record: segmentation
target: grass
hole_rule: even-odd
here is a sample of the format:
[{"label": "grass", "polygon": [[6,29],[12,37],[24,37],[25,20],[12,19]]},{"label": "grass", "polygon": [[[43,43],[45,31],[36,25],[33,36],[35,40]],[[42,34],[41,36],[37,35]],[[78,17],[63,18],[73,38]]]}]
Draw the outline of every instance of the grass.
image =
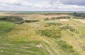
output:
[{"label": "grass", "polygon": [[[14,35],[14,36],[10,36],[10,32],[12,34],[12,31],[13,33],[16,33],[16,32],[14,32],[14,29],[16,31],[17,30],[17,31],[22,31],[26,29],[26,26],[25,29],[24,29],[24,27],[21,28],[21,29],[20,28],[19,29],[17,27],[16,24],[10,22],[4,22],[4,21],[2,21],[0,22],[0,55],[28,55],[29,54],[29,55],[47,55],[48,53],[45,53],[46,50],[45,49],[43,49],[43,46],[40,47],[37,46],[42,44],[38,41],[35,40],[34,41],[25,41],[21,39],[22,38],[21,35],[20,36],[21,37],[20,40],[17,35]],[[14,39],[14,40],[11,40],[10,38],[13,37],[14,38],[14,36],[17,37],[17,38]],[[26,38],[29,38],[29,37],[26,37]],[[30,31],[32,31],[31,29]],[[16,29],[15,26],[16,26]],[[25,36],[23,35],[23,36]],[[21,27],[21,26],[20,26]],[[29,28],[30,28],[30,27]],[[21,34],[21,33],[20,34]],[[17,39],[18,38],[18,39]],[[25,39],[25,38],[24,38]],[[16,39],[16,40],[15,40]],[[11,40],[11,41],[10,40]],[[19,40],[19,41],[18,40]]]},{"label": "grass", "polygon": [[38,47],[36,46],[40,44],[40,42],[35,42],[37,41],[33,42],[35,41],[31,41],[27,43],[26,42],[22,43],[21,42],[19,43],[20,42],[16,43],[18,42],[14,43],[10,43],[0,44],[0,54],[3,55],[29,55],[27,54],[32,55],[46,55],[45,51],[44,53],[45,49],[44,50],[42,45],[42,47]]},{"label": "grass", "polygon": [[15,28],[16,24],[12,23],[13,22],[8,22],[0,21],[0,43],[7,42],[7,38],[8,40],[7,35],[8,33]]},{"label": "grass", "polygon": [[0,33],[9,32],[14,28],[15,24],[10,22],[8,22],[0,21]]},{"label": "grass", "polygon": [[[85,40],[84,35],[85,37],[84,33],[85,35],[85,24],[82,23],[78,21],[78,22],[72,19],[68,19],[70,20],[66,22],[65,21],[63,22],[62,20],[62,22],[58,20],[53,21],[55,22],[44,21],[29,23],[25,23],[18,25],[15,24],[11,22],[8,22],[0,21],[0,55],[85,55],[85,49],[84,51],[85,46],[84,44]],[[76,31],[79,31],[79,33],[76,33]],[[69,31],[72,29],[74,31]],[[61,30],[60,27],[63,27]],[[64,30],[62,29],[67,28]],[[66,26],[67,25],[69,26]]]},{"label": "grass", "polygon": [[80,54],[76,52],[73,48],[73,46],[69,45],[69,44],[62,40],[61,40],[57,42],[59,46],[62,50],[68,54],[74,55],[78,55]]},{"label": "grass", "polygon": [[61,30],[56,28],[55,29],[53,28],[49,28],[51,29],[41,30],[40,30],[42,37],[44,35],[45,36],[55,38],[60,38],[61,36]]}]

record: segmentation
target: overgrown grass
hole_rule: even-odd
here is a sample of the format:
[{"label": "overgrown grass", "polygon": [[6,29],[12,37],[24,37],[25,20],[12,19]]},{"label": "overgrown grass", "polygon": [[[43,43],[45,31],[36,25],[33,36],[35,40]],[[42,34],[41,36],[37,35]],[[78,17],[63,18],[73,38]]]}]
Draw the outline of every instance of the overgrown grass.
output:
[{"label": "overgrown grass", "polygon": [[45,36],[55,38],[60,38],[61,36],[61,30],[56,28],[49,28],[51,29],[40,30],[42,36]]},{"label": "overgrown grass", "polygon": [[[19,26],[17,27],[15,27],[15,24],[10,22],[8,22],[0,21],[0,55],[29,55],[27,54],[32,55],[48,55],[46,51],[45,53],[46,50],[42,47],[44,46],[38,41],[34,41],[36,40],[32,41],[34,40],[30,41],[29,42],[27,38],[30,38],[28,37],[35,34],[31,34],[33,33],[33,29],[29,28],[31,27],[25,26],[21,27],[23,26],[21,24],[19,28]],[[17,37],[14,39],[17,39],[17,41],[15,40],[11,40],[11,37],[14,37],[12,38]],[[26,32],[23,34],[22,35],[23,32],[23,31],[27,31],[27,32]],[[27,36],[22,39],[22,36],[26,36],[25,35]],[[31,32],[30,35],[28,32]],[[22,32],[22,33],[20,33],[19,35],[19,32]],[[23,40],[27,39],[26,41]],[[20,41],[18,41],[19,38]],[[15,33],[17,32],[18,34]],[[12,35],[14,36],[9,36]],[[31,30],[29,31],[27,30]],[[9,41],[10,40],[12,41]]]},{"label": "overgrown grass", "polygon": [[[78,30],[76,27],[74,27],[77,22],[75,24],[75,21],[69,21],[66,23],[65,21],[65,23],[61,22],[55,23],[57,22],[51,22],[47,23],[48,21],[45,21],[46,23],[42,22],[42,21],[34,24],[35,23],[24,23],[20,25],[17,25],[15,28],[15,24],[11,22],[6,22],[0,21],[0,55],[29,55],[27,54],[32,55],[78,55],[82,53],[82,50],[81,52],[80,47],[83,51],[84,53],[85,49],[85,46],[83,45],[83,41],[82,39],[85,39],[84,36],[85,36],[84,33],[85,33],[84,30],[85,32],[84,28],[82,28]],[[79,45],[80,43],[81,45],[81,41],[83,46]],[[80,35],[80,39],[81,38],[80,40],[78,36]],[[70,24],[66,26],[67,23]],[[73,36],[69,35],[72,34],[73,34]],[[39,30],[38,32],[37,34],[37,30]],[[80,31],[79,33],[76,31],[79,31]],[[78,52],[75,50],[79,50]],[[37,26],[35,25],[35,24],[37,24]],[[80,30],[82,29],[82,30],[81,32]],[[61,54],[56,54],[59,53]],[[60,28],[61,26],[61,30]],[[76,34],[80,34],[78,35]],[[48,26],[45,26],[46,25]],[[72,25],[74,26],[71,26]],[[44,42],[46,43],[43,43]]]},{"label": "overgrown grass", "polygon": [[64,26],[59,28],[62,30],[71,30],[69,31],[73,32],[79,33],[79,31],[72,27],[68,25]]},{"label": "overgrown grass", "polygon": [[79,55],[79,53],[78,52],[74,50],[73,46],[69,45],[69,44],[62,40],[57,41],[58,44],[61,49],[65,52],[70,55]]}]

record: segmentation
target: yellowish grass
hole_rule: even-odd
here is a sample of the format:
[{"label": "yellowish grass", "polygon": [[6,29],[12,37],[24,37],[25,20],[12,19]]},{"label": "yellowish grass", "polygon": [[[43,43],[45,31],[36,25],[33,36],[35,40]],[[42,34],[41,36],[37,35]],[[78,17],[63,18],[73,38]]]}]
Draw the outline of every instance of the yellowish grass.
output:
[{"label": "yellowish grass", "polygon": [[60,21],[69,21],[69,19],[60,19]]}]

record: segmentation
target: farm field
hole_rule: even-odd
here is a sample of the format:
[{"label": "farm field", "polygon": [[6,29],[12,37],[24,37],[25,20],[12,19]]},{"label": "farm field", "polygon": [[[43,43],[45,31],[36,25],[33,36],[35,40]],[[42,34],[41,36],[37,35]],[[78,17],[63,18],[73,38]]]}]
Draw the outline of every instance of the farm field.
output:
[{"label": "farm field", "polygon": [[[71,15],[67,14],[5,14],[0,13],[0,17],[6,16],[9,18],[8,16],[14,16],[6,21],[3,21],[6,20],[5,17],[3,18],[5,19],[1,20],[0,21],[0,55],[85,55],[85,19],[74,19],[76,18]],[[12,18],[15,17],[16,16],[20,16],[17,18],[21,17],[22,19],[19,19],[17,22],[14,21],[17,21]],[[21,21],[22,21],[22,20],[23,18],[24,22],[22,23],[16,23]],[[11,20],[12,19],[14,20]]]}]

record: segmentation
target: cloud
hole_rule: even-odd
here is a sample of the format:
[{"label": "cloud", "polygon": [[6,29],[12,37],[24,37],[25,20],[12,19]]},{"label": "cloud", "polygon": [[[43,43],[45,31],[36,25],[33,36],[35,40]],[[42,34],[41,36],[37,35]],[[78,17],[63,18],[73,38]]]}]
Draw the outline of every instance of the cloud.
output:
[{"label": "cloud", "polygon": [[74,5],[85,6],[85,0],[58,0],[61,2],[65,4],[72,5]]},{"label": "cloud", "polygon": [[[1,0],[0,1],[0,10],[4,10],[11,11],[9,10],[20,11],[84,11],[85,10],[85,6],[80,6],[75,4],[71,4],[73,3],[67,4],[71,1],[61,0],[63,1],[59,0],[55,1],[57,0],[48,0],[42,1],[44,0],[36,0],[36,3],[35,0],[3,0],[5,1]],[[76,1],[78,0],[75,0],[74,3],[77,2],[81,1],[80,0]],[[82,1],[83,1],[84,0],[82,0]]]}]

